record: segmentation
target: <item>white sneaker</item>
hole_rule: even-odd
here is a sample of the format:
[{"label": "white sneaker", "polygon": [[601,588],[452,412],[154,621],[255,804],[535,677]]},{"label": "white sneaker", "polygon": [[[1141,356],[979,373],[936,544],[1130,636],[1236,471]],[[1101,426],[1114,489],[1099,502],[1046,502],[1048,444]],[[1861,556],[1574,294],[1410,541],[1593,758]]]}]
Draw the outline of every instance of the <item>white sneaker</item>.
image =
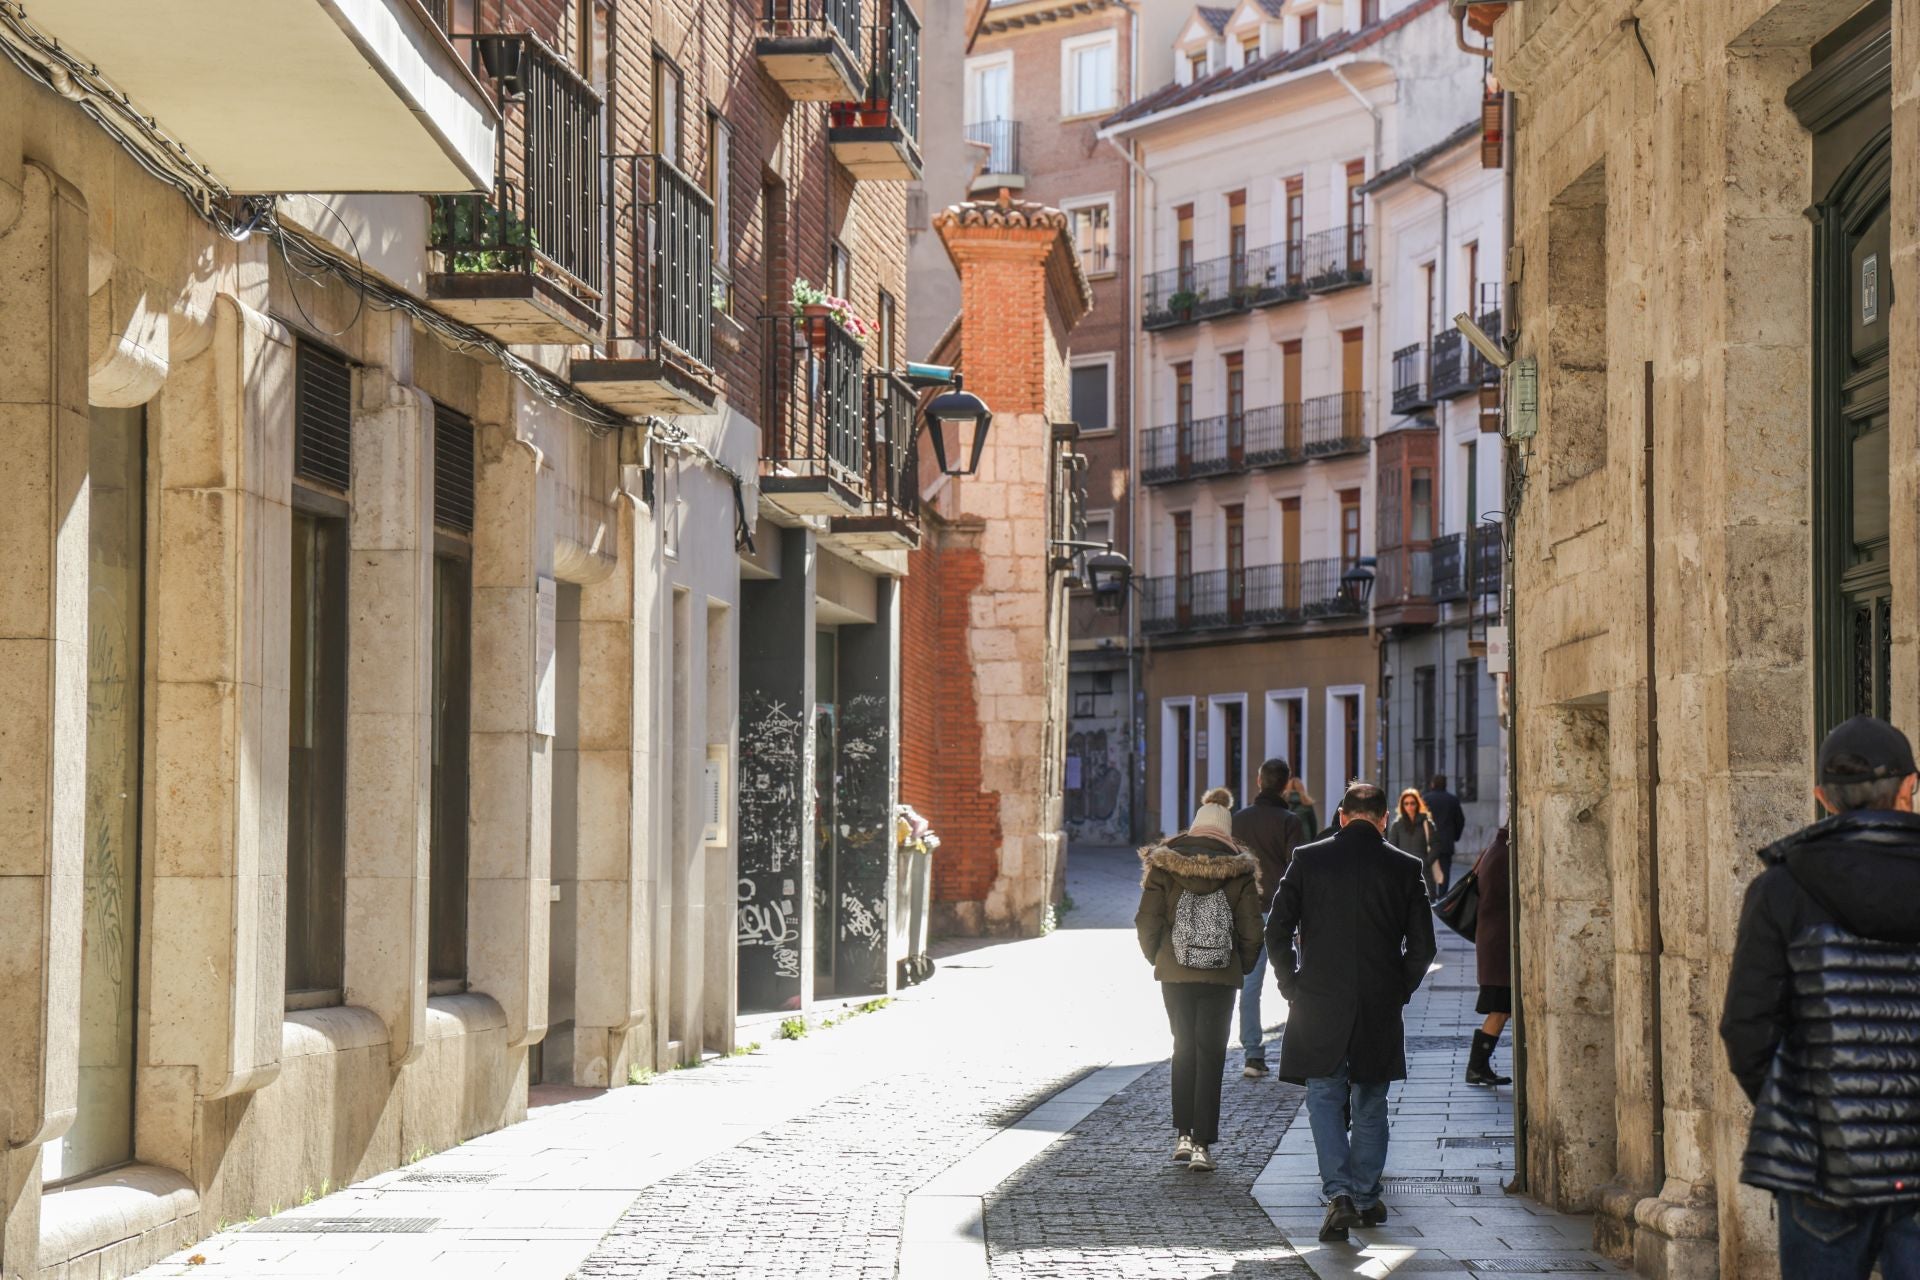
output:
[{"label": "white sneaker", "polygon": [[1189,1162],[1189,1170],[1197,1173],[1214,1171],[1216,1167],[1204,1145],[1194,1144]]},{"label": "white sneaker", "polygon": [[1195,1148],[1190,1136],[1183,1134],[1178,1137],[1172,1158],[1176,1162],[1188,1161],[1193,1154]]},{"label": "white sneaker", "polygon": [[1269,1069],[1264,1061],[1256,1059],[1247,1062],[1243,1067],[1242,1076],[1247,1079],[1258,1079],[1269,1075]]}]

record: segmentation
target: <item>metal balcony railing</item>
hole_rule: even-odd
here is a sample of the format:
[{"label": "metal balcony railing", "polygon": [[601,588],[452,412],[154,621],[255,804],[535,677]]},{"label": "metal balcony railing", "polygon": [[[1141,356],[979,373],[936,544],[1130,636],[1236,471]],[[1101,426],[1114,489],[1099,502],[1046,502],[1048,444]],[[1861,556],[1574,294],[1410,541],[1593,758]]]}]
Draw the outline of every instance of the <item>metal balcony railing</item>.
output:
[{"label": "metal balcony railing", "polygon": [[763,316],[767,352],[764,420],[771,425],[765,436],[764,457],[770,462],[802,475],[827,475],[863,490],[866,472],[863,345],[826,314]]},{"label": "metal balcony railing", "polygon": [[[1469,348],[1467,381],[1475,387],[1500,385],[1501,370],[1481,356],[1477,348]],[[1497,304],[1489,310],[1484,310],[1477,316],[1476,321],[1483,332],[1498,340],[1502,334],[1503,315]]]},{"label": "metal balcony railing", "polygon": [[614,275],[625,304],[616,322],[616,338],[642,343],[655,356],[671,351],[709,371],[713,365],[712,342],[715,282],[713,237],[715,216],[712,199],[696,182],[663,157],[629,156],[615,158],[615,189],[623,172],[628,204],[615,214],[615,233],[608,238],[615,247]]},{"label": "metal balcony railing", "polygon": [[867,404],[869,415],[868,468],[868,504],[873,514],[892,515],[916,523],[919,517],[920,498],[914,432],[919,410],[919,394],[897,374],[885,370],[868,374]]},{"label": "metal balcony railing", "polygon": [[1257,625],[1286,625],[1361,614],[1359,602],[1342,588],[1341,579],[1347,565],[1337,557],[1297,563],[1248,567],[1233,575],[1225,569],[1147,579],[1143,585],[1142,627],[1150,633],[1161,634]]},{"label": "metal balcony railing", "polygon": [[1307,458],[1331,457],[1365,452],[1367,447],[1364,394],[1356,390],[1313,398],[1303,403],[1303,455]]},{"label": "metal balcony railing", "polygon": [[1456,396],[1472,389],[1467,378],[1464,358],[1465,340],[1458,329],[1450,326],[1432,337],[1429,365],[1429,387],[1431,397],[1436,400]]},{"label": "metal balcony railing", "polygon": [[1489,522],[1480,524],[1470,535],[1471,593],[1479,595],[1498,595],[1502,587],[1504,546],[1503,538],[1504,528],[1500,523]]},{"label": "metal balcony railing", "polygon": [[1378,550],[1376,557],[1376,572],[1372,603],[1375,609],[1388,608],[1431,602],[1435,597],[1433,550],[1427,547],[1403,547]]},{"label": "metal balcony railing", "polygon": [[1463,600],[1467,594],[1466,566],[1463,535],[1454,533],[1440,536],[1433,541],[1431,549],[1432,581],[1434,598],[1442,603]]},{"label": "metal balcony railing", "polygon": [[1366,452],[1364,395],[1353,392],[1315,398],[1301,403],[1261,407],[1241,412],[1149,429],[1142,435],[1141,476],[1144,483],[1157,484]]},{"label": "metal balcony railing", "polygon": [[986,175],[1007,176],[1021,174],[1020,127],[1018,122],[1002,118],[968,124],[964,134],[969,142],[985,146],[988,150],[986,171]]},{"label": "metal balcony railing", "polygon": [[475,68],[483,77],[500,68],[517,66],[516,77],[494,79],[503,124],[498,133],[495,188],[491,193],[433,196],[429,243],[451,274],[531,273],[551,280],[604,314],[605,228],[599,95],[562,58],[531,33],[461,36],[472,44]]},{"label": "metal balcony railing", "polygon": [[831,33],[837,36],[850,57],[856,56],[861,46],[862,0],[765,0],[763,20],[768,30],[777,35],[798,35]]},{"label": "metal balcony railing", "polygon": [[1326,291],[1364,283],[1369,279],[1366,263],[1366,226],[1356,225],[1349,227],[1333,228],[1307,237],[1303,246],[1303,285],[1309,291]]},{"label": "metal balcony railing", "polygon": [[1302,281],[1302,245],[1297,243],[1274,245],[1152,273],[1145,280],[1143,327],[1157,329],[1297,299],[1306,294]]},{"label": "metal balcony railing", "polygon": [[919,20],[905,0],[892,0],[890,21],[883,32],[876,27],[873,61],[875,82],[869,89],[870,100],[887,102],[899,126],[909,139],[917,142],[919,130],[920,94],[921,30]]},{"label": "metal balcony railing", "polygon": [[1432,406],[1432,399],[1427,387],[1428,364],[1424,344],[1415,343],[1396,350],[1392,356],[1393,372],[1392,407],[1394,412],[1404,414],[1418,412]]}]

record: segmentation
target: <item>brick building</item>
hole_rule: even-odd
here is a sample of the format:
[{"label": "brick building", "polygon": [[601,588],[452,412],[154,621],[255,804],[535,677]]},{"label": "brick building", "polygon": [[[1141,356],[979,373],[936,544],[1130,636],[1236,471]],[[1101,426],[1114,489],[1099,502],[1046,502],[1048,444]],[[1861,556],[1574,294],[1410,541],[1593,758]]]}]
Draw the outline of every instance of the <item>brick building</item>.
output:
[{"label": "brick building", "polygon": [[[609,1086],[732,1046],[737,1008],[802,1007],[819,992],[887,990],[899,955],[891,821],[898,736],[896,581],[918,536],[899,328],[906,304],[904,182],[917,171],[917,15],[904,0],[796,5],[476,0],[351,7],[159,1],[0,14],[0,385],[20,453],[0,485],[0,538],[14,548],[0,686],[11,706],[0,805],[17,816],[0,937],[1,1270],[8,1276],[120,1276],[217,1227],[514,1121],[539,1082]],[[799,278],[840,300],[804,315],[790,304]]]}]

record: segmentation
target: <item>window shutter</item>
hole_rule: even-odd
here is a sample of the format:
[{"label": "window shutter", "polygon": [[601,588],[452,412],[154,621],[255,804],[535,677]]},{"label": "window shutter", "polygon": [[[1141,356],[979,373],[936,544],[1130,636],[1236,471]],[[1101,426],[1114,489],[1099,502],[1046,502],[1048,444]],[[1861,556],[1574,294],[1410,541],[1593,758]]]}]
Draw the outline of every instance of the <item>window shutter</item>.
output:
[{"label": "window shutter", "polygon": [[434,420],[434,522],[440,527],[464,533],[472,533],[474,521],[474,439],[471,421],[456,411],[436,402]]},{"label": "window shutter", "polygon": [[352,370],[344,358],[324,348],[302,342],[296,347],[295,434],[294,469],[296,476],[323,484],[344,493],[351,488]]}]

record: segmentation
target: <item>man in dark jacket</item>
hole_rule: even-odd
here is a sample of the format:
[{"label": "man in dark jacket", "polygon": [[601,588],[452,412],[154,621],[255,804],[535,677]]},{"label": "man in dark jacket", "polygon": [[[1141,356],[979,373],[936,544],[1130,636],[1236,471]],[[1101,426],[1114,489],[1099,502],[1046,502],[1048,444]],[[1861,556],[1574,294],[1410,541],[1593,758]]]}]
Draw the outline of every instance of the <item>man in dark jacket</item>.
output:
[{"label": "man in dark jacket", "polygon": [[1732,1070],[1755,1107],[1741,1180],[1776,1193],[1782,1276],[1868,1278],[1877,1261],[1888,1280],[1920,1276],[1920,1082],[1920,818],[1913,815],[1916,767],[1910,744],[1899,729],[1862,715],[1835,728],[1819,750],[1815,795],[1831,816],[1761,851],[1764,868],[1746,890],[1720,1030]]},{"label": "man in dark jacket", "polygon": [[1432,818],[1434,831],[1428,850],[1428,860],[1433,869],[1432,896],[1437,897],[1445,893],[1450,885],[1452,860],[1466,825],[1464,811],[1458,799],[1448,789],[1445,774],[1434,774],[1422,798]]},{"label": "man in dark jacket", "polygon": [[1320,1239],[1345,1240],[1351,1227],[1381,1225],[1388,1215],[1379,1198],[1389,1139],[1387,1105],[1389,1083],[1407,1076],[1401,1013],[1436,955],[1433,928],[1419,860],[1384,841],[1388,812],[1386,793],[1372,784],[1354,783],[1339,807],[1340,833],[1332,839],[1297,848],[1269,912],[1266,943],[1280,990],[1291,1005],[1280,1058],[1280,1078],[1308,1086],[1307,1106],[1328,1208]]},{"label": "man in dark jacket", "polygon": [[[1281,795],[1293,775],[1287,762],[1276,758],[1263,763],[1258,773],[1259,793],[1251,803],[1233,816],[1233,837],[1252,851],[1258,863],[1257,885],[1264,918],[1291,859],[1293,850],[1305,841],[1301,823]],[[1239,1002],[1240,1035],[1245,1061],[1243,1076],[1252,1079],[1268,1075],[1262,1031],[1260,997],[1268,966],[1264,946],[1252,971],[1246,976]]]}]

